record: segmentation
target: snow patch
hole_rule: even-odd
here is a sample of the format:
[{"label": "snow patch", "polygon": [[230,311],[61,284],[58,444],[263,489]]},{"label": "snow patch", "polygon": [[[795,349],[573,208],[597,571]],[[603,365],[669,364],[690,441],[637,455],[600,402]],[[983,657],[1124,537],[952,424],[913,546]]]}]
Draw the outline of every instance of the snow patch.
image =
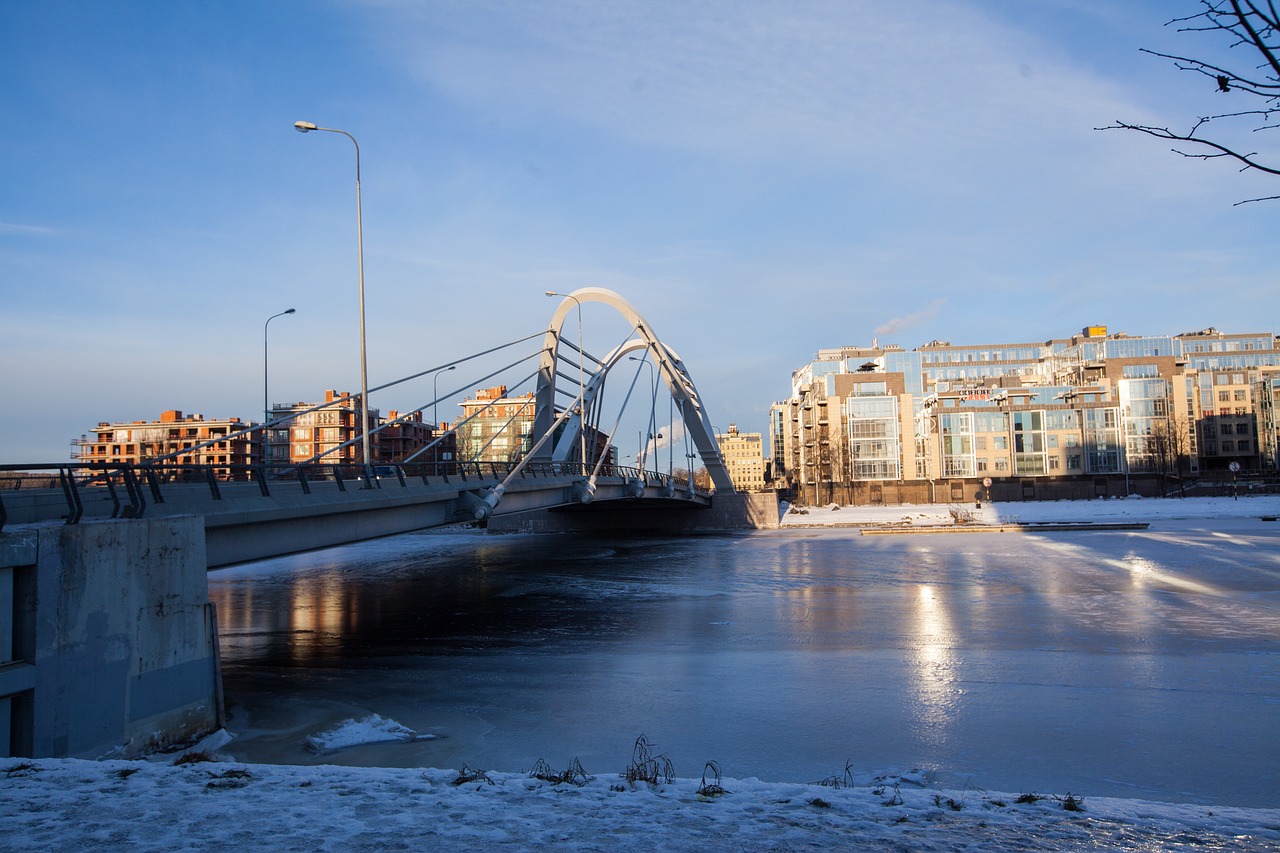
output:
[{"label": "snow patch", "polygon": [[332,730],[305,738],[305,746],[314,753],[321,753],[354,746],[380,742],[430,740],[438,736],[430,734],[421,734],[391,719],[385,719],[375,713],[360,720],[346,719]]}]

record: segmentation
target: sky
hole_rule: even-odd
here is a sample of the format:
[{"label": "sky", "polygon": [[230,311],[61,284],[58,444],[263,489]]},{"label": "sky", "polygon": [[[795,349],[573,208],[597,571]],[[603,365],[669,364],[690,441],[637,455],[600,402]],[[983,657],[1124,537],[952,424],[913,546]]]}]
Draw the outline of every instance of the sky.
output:
[{"label": "sky", "polygon": [[[1211,35],[1179,33],[1165,22],[1200,8],[1189,0],[1060,0],[713,2],[419,2],[95,2],[0,3],[0,464],[67,461],[74,441],[99,422],[153,419],[169,408],[216,418],[260,419],[267,372],[271,401],[321,400],[325,389],[358,389],[360,352],[354,145],[336,133],[295,133],[298,119],[349,132],[359,142],[369,385],[373,387],[545,329],[556,303],[543,294],[599,286],[621,293],[684,360],[718,430],[765,431],[769,404],[789,395],[790,374],[822,348],[851,345],[1046,341],[1097,323],[1127,334],[1174,334],[1214,326],[1225,332],[1275,332],[1277,288],[1267,263],[1277,203],[1235,204],[1275,192],[1267,177],[1171,153],[1168,144],[1123,130],[1095,131],[1117,119],[1184,129],[1198,116],[1247,106],[1139,48],[1221,59],[1228,45]],[[583,309],[584,337],[592,353],[617,345],[615,319],[597,305]],[[401,385],[371,397],[381,410],[420,407],[435,394]],[[490,383],[460,369],[439,417],[451,420],[459,399]],[[1273,141],[1243,129],[1232,140],[1265,153]]]}]

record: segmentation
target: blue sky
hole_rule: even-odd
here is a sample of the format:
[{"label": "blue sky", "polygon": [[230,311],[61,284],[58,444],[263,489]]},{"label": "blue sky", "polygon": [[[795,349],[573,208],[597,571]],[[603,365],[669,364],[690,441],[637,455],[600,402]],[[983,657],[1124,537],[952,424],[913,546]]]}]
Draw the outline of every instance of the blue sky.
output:
[{"label": "blue sky", "polygon": [[[340,135],[295,133],[295,119],[350,131],[360,141],[371,386],[543,329],[555,306],[542,291],[604,286],[626,296],[687,362],[717,426],[763,431],[769,404],[788,395],[790,372],[822,347],[879,343],[1042,341],[1100,322],[1116,332],[1171,334],[1214,325],[1224,331],[1275,331],[1277,289],[1269,257],[1278,207],[1234,202],[1276,192],[1266,178],[1174,155],[1159,140],[1095,128],[1117,119],[1187,128],[1197,115],[1237,108],[1203,80],[1139,52],[1139,47],[1220,57],[1226,44],[1163,26],[1197,3],[1072,0],[957,2],[396,2],[57,2],[0,4],[0,318],[0,462],[65,461],[72,441],[98,422],[153,418],[166,409],[254,419],[262,406],[262,324],[271,313],[297,308],[271,324],[271,400],[303,400],[358,386],[353,147]],[[373,400],[382,409],[417,407],[431,396],[393,388]],[[1261,151],[1275,144],[1253,133],[1241,143]],[[587,310],[589,329],[608,324]]]}]

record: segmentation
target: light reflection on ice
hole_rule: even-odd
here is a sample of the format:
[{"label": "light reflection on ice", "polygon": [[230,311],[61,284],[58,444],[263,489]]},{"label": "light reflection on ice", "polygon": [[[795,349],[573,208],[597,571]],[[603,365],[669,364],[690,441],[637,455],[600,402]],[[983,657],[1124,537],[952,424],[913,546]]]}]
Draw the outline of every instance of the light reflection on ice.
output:
[{"label": "light reflection on ice", "polygon": [[948,730],[956,697],[956,658],[953,646],[952,628],[944,603],[931,585],[924,584],[919,586],[915,604],[915,632],[910,683],[917,703],[915,711],[924,741],[934,747],[944,746],[948,739]]}]

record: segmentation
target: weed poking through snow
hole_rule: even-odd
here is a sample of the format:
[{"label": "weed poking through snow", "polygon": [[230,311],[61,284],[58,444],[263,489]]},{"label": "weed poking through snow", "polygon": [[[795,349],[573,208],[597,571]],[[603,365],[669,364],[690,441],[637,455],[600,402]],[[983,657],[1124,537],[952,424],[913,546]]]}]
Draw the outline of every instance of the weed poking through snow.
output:
[{"label": "weed poking through snow", "polygon": [[853,787],[853,778],[851,761],[847,760],[845,765],[843,777],[832,775],[812,784],[836,789]]},{"label": "weed poking through snow", "polygon": [[464,763],[459,773],[458,777],[453,780],[452,784],[458,786],[473,782],[482,781],[486,782],[491,786],[495,784],[491,778],[487,775],[487,771],[471,769]]},{"label": "weed poking through snow", "polygon": [[530,777],[555,784],[572,784],[579,787],[583,786],[593,778],[585,770],[576,756],[569,768],[561,772],[555,772],[544,759],[539,759],[530,773]]},{"label": "weed poking through snow", "polygon": [[[721,771],[717,762],[711,760],[705,764],[700,786],[696,793],[700,798],[709,799],[721,796],[728,793],[721,785]],[[708,770],[712,776],[712,781],[708,782]]]},{"label": "weed poking through snow", "polygon": [[654,755],[656,744],[652,744],[642,733],[635,741],[631,763],[621,775],[631,784],[641,781],[654,785],[661,783],[671,784],[675,777],[673,765],[669,758],[662,754]]}]

